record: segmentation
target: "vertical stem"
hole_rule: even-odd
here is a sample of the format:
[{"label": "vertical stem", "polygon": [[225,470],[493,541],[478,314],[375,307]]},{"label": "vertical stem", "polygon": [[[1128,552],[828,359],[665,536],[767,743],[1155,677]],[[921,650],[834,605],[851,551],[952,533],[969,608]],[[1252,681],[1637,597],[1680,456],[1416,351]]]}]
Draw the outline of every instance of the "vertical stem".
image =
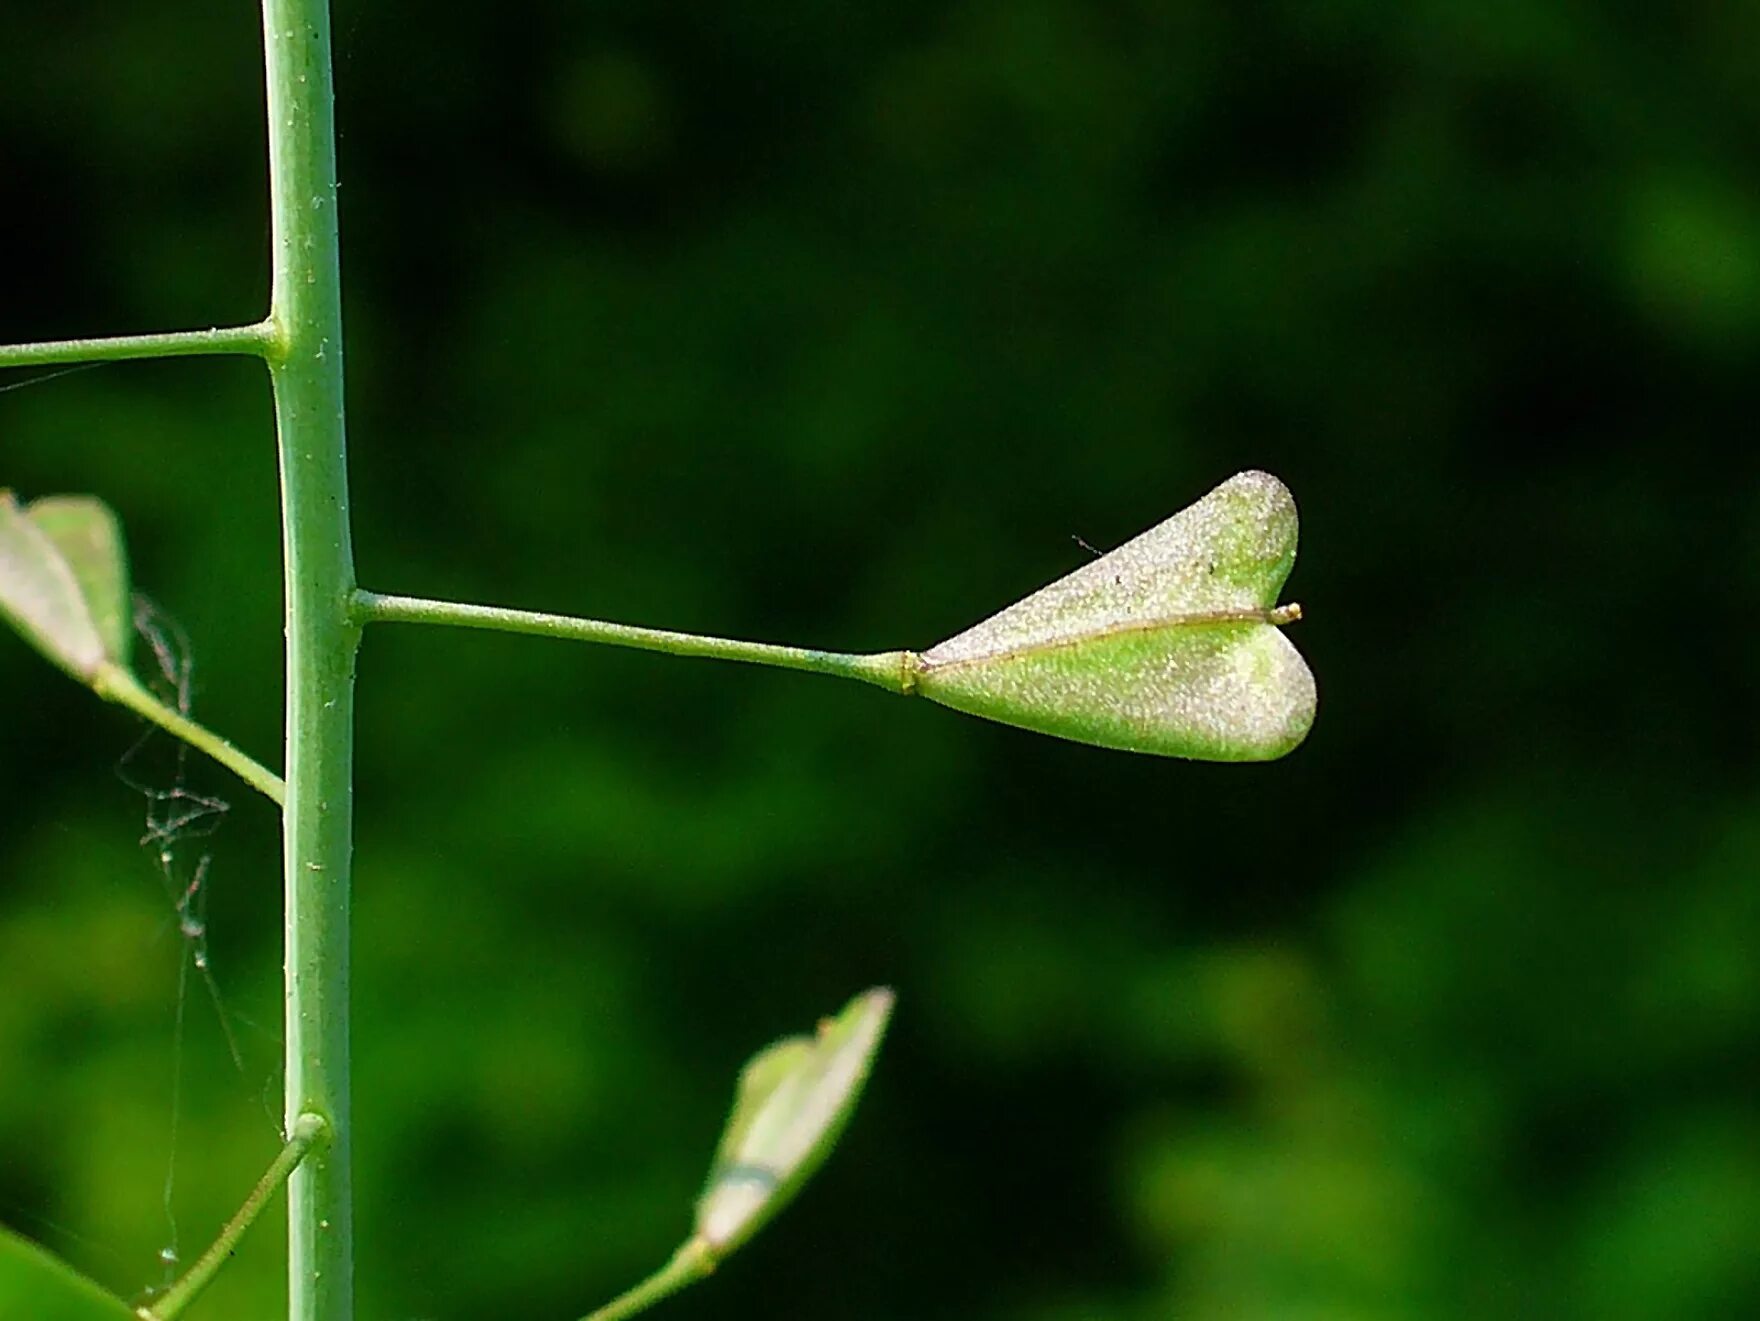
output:
[{"label": "vertical stem", "polygon": [[325,1147],[297,1169],[289,1182],[289,1321],[350,1321],[352,1314],[352,1210],[350,1180],[349,1007],[349,913],[352,817],[353,678],[359,632],[349,613],[355,587],[347,491],[331,41],[328,0],[263,0],[273,261],[269,362],[274,392],[282,486],[286,607],[286,800],[284,809],[286,1113],[289,1127],[305,1112],[323,1117],[330,1135]]}]

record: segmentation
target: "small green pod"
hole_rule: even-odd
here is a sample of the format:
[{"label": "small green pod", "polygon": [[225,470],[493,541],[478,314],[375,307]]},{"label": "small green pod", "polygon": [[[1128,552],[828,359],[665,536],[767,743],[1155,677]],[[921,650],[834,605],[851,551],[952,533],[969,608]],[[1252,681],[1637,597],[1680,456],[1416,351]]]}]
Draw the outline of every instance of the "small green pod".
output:
[{"label": "small green pod", "polygon": [[754,1057],[742,1072],[734,1105],[696,1214],[695,1235],[717,1260],[748,1239],[795,1194],[829,1153],[854,1109],[885,1030],[893,1004],[892,991],[878,987],[855,997],[837,1017],[822,1021],[815,1036],[786,1038]]},{"label": "small green pod", "polygon": [[103,502],[88,496],[49,497],[22,508],[10,491],[0,491],[0,613],[50,660],[90,685],[106,665],[126,668],[131,631],[127,564],[116,517]]},{"label": "small green pod", "polygon": [[1302,742],[1315,717],[1316,691],[1312,673],[1280,627],[1300,617],[1300,607],[1275,604],[1296,555],[1298,520],[1293,497],[1280,480],[1252,470],[1233,477],[1190,506],[1143,534],[919,656],[907,681],[919,694],[950,708],[1019,727],[1108,748],[1214,761],[1256,761],[1280,758]]}]

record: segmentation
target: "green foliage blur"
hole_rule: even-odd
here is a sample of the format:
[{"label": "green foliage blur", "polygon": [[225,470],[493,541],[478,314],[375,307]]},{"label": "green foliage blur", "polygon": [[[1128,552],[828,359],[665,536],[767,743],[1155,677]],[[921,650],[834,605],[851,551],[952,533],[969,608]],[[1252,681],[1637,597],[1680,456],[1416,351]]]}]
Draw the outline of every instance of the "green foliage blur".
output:
[{"label": "green foliage blur", "polygon": [[[370,637],[362,663],[355,954],[359,1289],[363,1318],[575,1318],[662,1261],[683,1233],[741,1062],[872,983],[897,987],[899,1012],[860,1114],[814,1188],[713,1280],[664,1307],[666,1317],[1042,1321],[1721,1318],[1760,1315],[1760,721],[1749,617],[1760,586],[1760,486],[1753,425],[1760,346],[1760,9],[1739,5],[1160,2],[337,4],[356,546],[364,585],[848,650],[928,645],[1078,564],[1250,466],[1277,472],[1304,507],[1297,640],[1320,678],[1321,713],[1306,747],[1268,767],[1184,765],[1064,745],[830,681],[512,638],[403,630]],[[0,637],[0,1216],[127,1295],[161,1282],[160,1248],[194,1257],[277,1146],[280,901],[274,813],[212,765],[190,762],[188,787],[232,802],[221,828],[176,847],[173,888],[207,856],[207,953],[243,1070],[182,947],[132,786],[176,784],[172,753],[9,639]],[[73,2],[0,11],[0,341],[227,324],[260,316],[267,287],[260,41],[250,4]],[[189,633],[200,717],[274,763],[280,735],[279,538],[267,385],[251,362],[115,365],[0,395],[0,485],[101,494],[125,519],[139,585]],[[280,1226],[270,1219],[194,1316],[269,1319],[282,1304]]]}]

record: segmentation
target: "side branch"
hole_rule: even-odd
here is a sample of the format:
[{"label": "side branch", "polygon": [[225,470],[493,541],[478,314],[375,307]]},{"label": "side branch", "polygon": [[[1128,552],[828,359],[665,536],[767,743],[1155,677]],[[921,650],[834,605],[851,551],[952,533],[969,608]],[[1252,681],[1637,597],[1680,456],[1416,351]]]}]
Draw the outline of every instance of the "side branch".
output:
[{"label": "side branch", "polygon": [[128,672],[115,665],[105,665],[92,677],[92,688],[100,697],[125,707],[214,759],[278,806],[285,805],[286,790],[283,779],[224,738],[163,703]]},{"label": "side branch", "polygon": [[598,620],[498,607],[357,591],[354,598],[356,617],[360,623],[389,622],[432,624],[531,635],[616,646],[678,656],[719,659],[855,679],[898,693],[911,692],[907,679],[912,669],[902,652],[863,654],[830,652],[625,625]]},{"label": "side branch", "polygon": [[88,338],[0,346],[0,368],[57,365],[188,356],[213,356],[236,355],[266,357],[273,342],[273,332],[267,321],[250,325],[193,331],[165,332],[127,336]]},{"label": "side branch", "polygon": [[204,1290],[234,1254],[240,1242],[274,1195],[314,1147],[328,1135],[328,1124],[319,1114],[304,1114],[296,1121],[285,1145],[231,1220],[225,1225],[215,1242],[206,1250],[185,1275],[149,1306],[138,1309],[142,1321],[175,1321]]}]

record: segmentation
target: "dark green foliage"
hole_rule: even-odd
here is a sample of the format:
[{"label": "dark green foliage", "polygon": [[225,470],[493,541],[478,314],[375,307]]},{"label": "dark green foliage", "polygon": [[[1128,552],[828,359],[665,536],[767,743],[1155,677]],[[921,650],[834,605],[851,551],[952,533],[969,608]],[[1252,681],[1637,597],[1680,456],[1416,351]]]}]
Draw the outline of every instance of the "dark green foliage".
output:
[{"label": "dark green foliage", "polygon": [[[1269,768],[1164,764],[1048,741],[816,680],[470,635],[374,635],[362,662],[356,1069],[363,1317],[574,1316],[641,1274],[677,1239],[737,1068],[753,1044],[873,981],[900,989],[886,1060],[821,1185],[670,1316],[1132,1321],[1280,1316],[1652,1319],[1760,1313],[1758,709],[1742,624],[1760,588],[1751,366],[1760,347],[1760,98],[1751,68],[1760,22],[1746,7],[998,3],[958,5],[343,5],[337,19],[358,553],[364,584],[856,650],[947,636],[987,610],[1129,536],[1244,466],[1276,471],[1302,500],[1299,644],[1324,685],[1325,713],[1300,751]],[[125,1294],[158,1278],[177,939],[115,765],[133,729],[6,636],[7,754],[0,761],[0,1215]],[[0,80],[7,275],[0,340],[250,320],[266,292],[258,39],[248,6],[16,7]],[[118,366],[0,397],[0,481],[23,495],[92,490],[125,519],[137,580],[194,635],[200,718],[251,749],[277,746],[281,632],[272,440],[260,371],[245,361]],[[237,800],[212,850],[209,946],[249,1064],[240,1080],[199,997],[190,1004],[176,1204],[189,1253],[277,1145],[261,1096],[277,1060],[279,901],[272,813],[214,768],[192,763],[197,785]],[[280,1244],[261,1233],[203,1305],[216,1316],[263,1316],[280,1295]]]}]

